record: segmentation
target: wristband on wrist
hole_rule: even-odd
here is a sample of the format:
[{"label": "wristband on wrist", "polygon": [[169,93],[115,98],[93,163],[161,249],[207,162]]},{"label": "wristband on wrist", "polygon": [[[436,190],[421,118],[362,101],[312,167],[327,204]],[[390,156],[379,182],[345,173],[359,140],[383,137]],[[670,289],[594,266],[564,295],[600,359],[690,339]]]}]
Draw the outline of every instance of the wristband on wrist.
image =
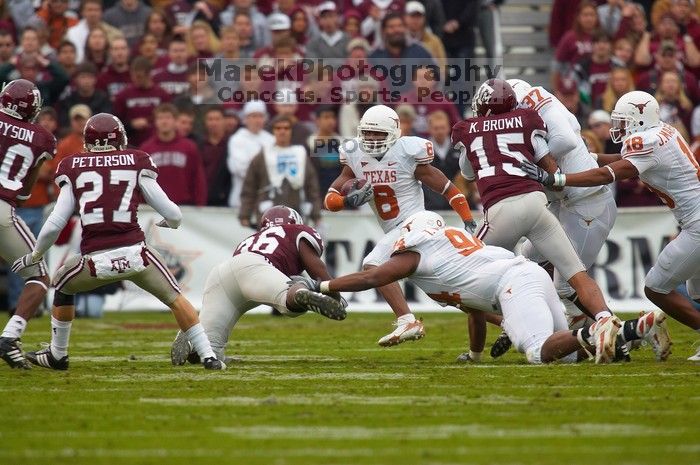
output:
[{"label": "wristband on wrist", "polygon": [[325,294],[326,293],[330,292],[329,286],[329,282],[331,281],[322,281],[319,286],[320,291]]}]

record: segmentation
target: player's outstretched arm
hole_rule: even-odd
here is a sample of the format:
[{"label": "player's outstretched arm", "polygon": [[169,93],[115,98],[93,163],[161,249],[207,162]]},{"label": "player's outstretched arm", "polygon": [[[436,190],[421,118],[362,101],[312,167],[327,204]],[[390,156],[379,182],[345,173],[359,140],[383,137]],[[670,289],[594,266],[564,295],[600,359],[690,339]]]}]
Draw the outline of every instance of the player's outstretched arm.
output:
[{"label": "player's outstretched arm", "polygon": [[411,251],[407,251],[392,256],[388,261],[379,266],[370,268],[364,271],[348,275],[327,281],[323,281],[320,285],[320,290],[324,293],[354,291],[359,291],[381,287],[390,284],[413,274],[418,266],[420,259],[420,254]]},{"label": "player's outstretched arm", "polygon": [[328,271],[325,263],[324,263],[316,250],[307,240],[302,239],[299,244],[299,253],[303,267],[312,278],[320,280],[330,280],[332,278]]},{"label": "player's outstretched arm", "polygon": [[348,181],[354,178],[355,176],[352,170],[349,166],[345,165],[340,174],[332,183],[324,199],[324,207],[331,211],[341,211],[345,206],[345,199],[340,193],[342,186]]},{"label": "player's outstretched arm", "polygon": [[163,216],[164,220],[157,225],[162,226],[166,226],[175,229],[179,228],[182,218],[182,213],[178,206],[168,198],[167,194],[163,190],[157,182],[155,178],[141,174],[139,176],[139,187],[147,204],[154,208],[157,212]]},{"label": "player's outstretched arm", "polygon": [[476,223],[473,219],[468,203],[463,193],[439,170],[433,166],[428,164],[421,164],[416,167],[414,174],[415,178],[432,190],[439,193],[445,197],[452,208],[460,217],[465,224],[465,228],[472,234],[476,229]]},{"label": "player's outstretched arm", "polygon": [[622,160],[622,156],[619,154],[596,154],[591,151],[591,156],[596,160],[599,166],[604,166],[613,163],[617,161]]},{"label": "player's outstretched arm", "polygon": [[639,173],[636,167],[627,160],[621,160],[602,167],[582,172],[569,174],[555,173],[549,173],[536,165],[528,162],[522,162],[521,167],[528,177],[537,181],[546,186],[562,187],[566,186],[585,187],[604,185],[611,183],[618,180],[630,179],[636,177]]}]

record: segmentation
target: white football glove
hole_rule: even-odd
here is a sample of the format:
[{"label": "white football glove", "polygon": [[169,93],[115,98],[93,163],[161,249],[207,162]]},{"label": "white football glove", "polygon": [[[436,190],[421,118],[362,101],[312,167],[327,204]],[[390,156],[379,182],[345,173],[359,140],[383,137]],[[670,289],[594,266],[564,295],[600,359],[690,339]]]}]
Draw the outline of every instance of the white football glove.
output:
[{"label": "white football glove", "polygon": [[163,219],[157,223],[156,224],[157,227],[174,229],[176,228],[172,228],[168,223],[167,220]]},{"label": "white football glove", "polygon": [[26,255],[15,260],[11,268],[11,272],[17,273],[22,270],[29,267],[37,264],[42,261],[42,256],[35,256],[33,252]]},{"label": "white football glove", "polygon": [[372,199],[374,195],[373,186],[367,181],[363,186],[358,189],[354,189],[344,196],[344,203],[346,207],[352,207],[357,208],[364,204],[368,202]]}]

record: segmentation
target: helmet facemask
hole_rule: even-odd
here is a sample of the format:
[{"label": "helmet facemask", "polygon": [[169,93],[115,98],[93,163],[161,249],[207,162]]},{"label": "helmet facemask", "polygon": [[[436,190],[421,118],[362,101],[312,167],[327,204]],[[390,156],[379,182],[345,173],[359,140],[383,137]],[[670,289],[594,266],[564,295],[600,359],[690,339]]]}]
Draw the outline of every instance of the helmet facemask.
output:
[{"label": "helmet facemask", "polygon": [[398,135],[387,132],[374,129],[363,129],[361,126],[358,130],[358,135],[363,151],[367,154],[374,157],[379,157],[385,154],[398,139]]},{"label": "helmet facemask", "polygon": [[611,140],[615,143],[620,143],[629,135],[636,131],[636,120],[630,115],[613,111],[611,115],[611,127],[609,131],[610,132]]}]

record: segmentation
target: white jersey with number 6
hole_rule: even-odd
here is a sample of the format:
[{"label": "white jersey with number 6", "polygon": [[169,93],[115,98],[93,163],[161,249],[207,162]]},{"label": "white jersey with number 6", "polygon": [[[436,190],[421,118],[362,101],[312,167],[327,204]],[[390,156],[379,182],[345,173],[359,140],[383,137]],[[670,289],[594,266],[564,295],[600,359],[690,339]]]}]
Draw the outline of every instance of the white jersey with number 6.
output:
[{"label": "white jersey with number 6", "polygon": [[362,150],[359,139],[353,139],[340,146],[340,163],[349,166],[356,177],[365,179],[374,186],[374,201],[371,205],[384,232],[388,232],[399,226],[407,218],[418,211],[424,211],[424,195],[420,183],[415,177],[415,170],[418,165],[431,163],[434,156],[432,142],[418,137],[406,136],[400,138],[380,159],[367,154]]},{"label": "white jersey with number 6", "polygon": [[667,206],[671,209],[679,224],[684,228],[689,225],[700,220],[700,167],[692,152],[678,131],[673,127],[667,124],[629,135],[624,141],[621,153],[623,158],[633,164],[639,172],[639,176],[649,189],[656,193]]},{"label": "white jersey with number 6", "polygon": [[399,239],[394,246],[394,254],[409,251],[418,252],[421,257],[418,267],[410,279],[433,299],[443,304],[457,306],[461,304],[474,309],[492,312],[496,311],[499,283],[507,271],[515,265],[527,261],[522,257],[517,257],[511,252],[500,247],[488,246],[462,229],[449,227],[441,229],[432,229],[408,232]]}]

